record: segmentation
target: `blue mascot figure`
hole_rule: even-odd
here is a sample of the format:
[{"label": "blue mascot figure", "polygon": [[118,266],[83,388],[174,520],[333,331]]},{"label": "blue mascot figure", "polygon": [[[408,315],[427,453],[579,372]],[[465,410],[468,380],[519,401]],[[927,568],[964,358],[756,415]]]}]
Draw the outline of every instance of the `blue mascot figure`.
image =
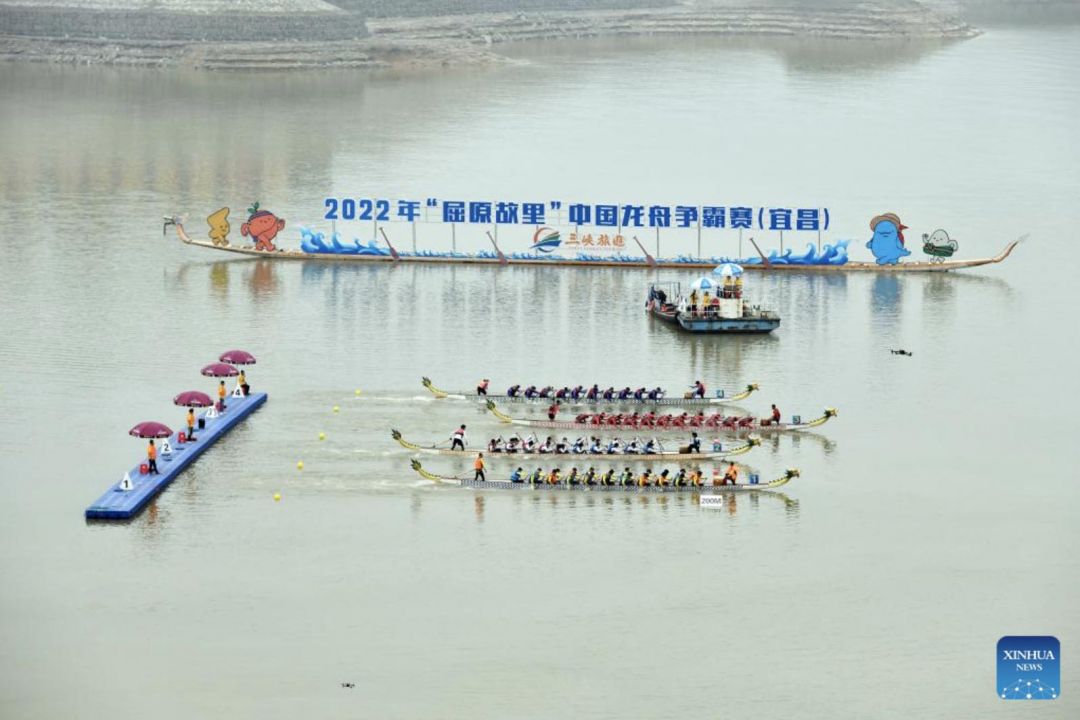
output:
[{"label": "blue mascot figure", "polygon": [[870,227],[873,232],[872,238],[866,243],[866,247],[870,249],[879,265],[897,264],[900,258],[912,254],[904,245],[903,230],[907,228],[895,213],[884,213],[873,218],[870,223]]}]

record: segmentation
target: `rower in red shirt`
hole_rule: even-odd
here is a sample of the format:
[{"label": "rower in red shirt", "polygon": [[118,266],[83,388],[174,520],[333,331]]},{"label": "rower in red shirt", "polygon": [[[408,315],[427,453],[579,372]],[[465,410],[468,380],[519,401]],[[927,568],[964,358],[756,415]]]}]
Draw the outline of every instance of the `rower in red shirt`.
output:
[{"label": "rower in red shirt", "polygon": [[557,401],[548,408],[548,417],[549,421],[554,421],[559,410],[561,406],[560,402]]}]

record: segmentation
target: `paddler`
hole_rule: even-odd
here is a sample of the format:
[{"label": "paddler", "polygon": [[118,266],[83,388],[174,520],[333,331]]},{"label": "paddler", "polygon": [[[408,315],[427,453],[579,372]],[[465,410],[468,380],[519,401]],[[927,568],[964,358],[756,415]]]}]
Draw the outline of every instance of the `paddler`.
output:
[{"label": "paddler", "polygon": [[703,484],[703,474],[700,469],[696,469],[691,472],[690,480],[692,485],[696,487],[701,487]]},{"label": "paddler", "polygon": [[561,406],[561,401],[557,401],[548,408],[548,412],[547,414],[549,421],[554,421],[559,410]]},{"label": "paddler", "polygon": [[593,437],[589,446],[588,451],[591,454],[599,454],[603,452],[599,437]]},{"label": "paddler", "polygon": [[487,390],[489,385],[489,381],[486,377],[477,385],[477,396],[487,396]]},{"label": "paddler", "polygon": [[698,380],[691,386],[693,389],[692,398],[703,399],[705,395],[706,390],[705,386],[702,381]]},{"label": "paddler", "polygon": [[219,383],[218,391],[217,391],[219,399],[219,411],[224,411],[226,407],[225,400],[227,393],[225,386],[225,381],[221,380]]},{"label": "paddler", "polygon": [[570,450],[570,445],[567,437],[564,436],[561,440],[556,443],[555,448],[555,454],[569,454]]},{"label": "paddler", "polygon": [[673,480],[673,485],[676,487],[682,487],[687,484],[686,473],[685,468],[680,468],[678,472]]},{"label": "paddler", "polygon": [[600,478],[600,485],[605,486],[609,486],[614,484],[614,479],[615,471],[613,468],[609,468]]},{"label": "paddler", "polygon": [[544,474],[542,468],[538,468],[528,475],[528,482],[533,485],[543,482]]},{"label": "paddler", "polygon": [[159,474],[156,461],[157,455],[157,450],[153,439],[151,438],[149,441],[147,448],[148,474]]},{"label": "paddler", "polygon": [[590,467],[584,474],[582,478],[582,484],[590,486],[596,484],[596,472],[594,467]]},{"label": "paddler", "polygon": [[534,433],[524,440],[523,445],[523,452],[528,453],[533,453],[536,451],[537,439]]},{"label": "paddler", "polygon": [[669,485],[669,470],[665,468],[657,477],[656,482],[657,487],[665,487]]},{"label": "paddler", "polygon": [[586,450],[586,440],[582,437],[578,437],[574,442],[571,447],[571,452],[574,454],[584,454]]},{"label": "paddler", "polygon": [[633,481],[633,473],[629,467],[626,467],[621,475],[619,480],[619,484],[623,486],[628,486],[632,485]]},{"label": "paddler", "polygon": [[189,407],[186,418],[187,428],[188,432],[186,437],[187,441],[195,441],[196,437],[194,436],[195,426],[195,416],[193,408]]},{"label": "paddler", "polygon": [[553,468],[549,474],[548,474],[546,482],[550,485],[558,485],[560,481],[560,472],[559,468]]},{"label": "paddler", "polygon": [[571,468],[571,472],[567,475],[566,480],[567,485],[570,486],[580,484],[578,470],[576,466]]},{"label": "paddler", "polygon": [[637,481],[638,487],[647,487],[651,486],[651,476],[652,474],[650,469],[646,469],[639,477]]},{"label": "paddler", "polygon": [[466,440],[466,425],[464,423],[452,433],[451,440],[452,442],[450,450],[465,450]]},{"label": "paddler", "polygon": [[474,481],[480,480],[481,481],[486,481],[485,470],[485,463],[483,453],[479,453],[474,463]]},{"label": "paddler", "polygon": [[724,485],[737,485],[738,469],[734,462],[729,462],[727,470],[725,472],[722,483]]},{"label": "paddler", "polygon": [[523,483],[524,479],[523,468],[519,467],[512,472],[509,478],[510,482],[515,483]]},{"label": "paddler", "polygon": [[521,385],[516,384],[509,387],[506,393],[509,398],[515,398],[519,396],[521,388]]},{"label": "paddler", "polygon": [[598,399],[600,392],[597,384],[593,384],[586,394],[586,399],[590,401],[594,401]]}]

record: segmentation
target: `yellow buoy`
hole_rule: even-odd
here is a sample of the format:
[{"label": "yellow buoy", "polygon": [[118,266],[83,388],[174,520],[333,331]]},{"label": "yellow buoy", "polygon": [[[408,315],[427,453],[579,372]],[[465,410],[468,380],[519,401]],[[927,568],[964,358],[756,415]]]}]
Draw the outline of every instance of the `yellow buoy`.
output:
[{"label": "yellow buoy", "polygon": [[335,405],[334,407],[333,405],[333,411],[334,413],[338,413],[339,411],[339,406]]},{"label": "yellow buoy", "polygon": [[358,398],[361,394],[361,390],[360,389],[356,389],[355,392],[355,394]]},{"label": "yellow buoy", "polygon": [[325,434],[324,432],[320,432],[318,436],[320,441],[325,440],[326,435]]},{"label": "yellow buoy", "polygon": [[303,461],[298,461],[296,466],[298,470],[302,470],[304,466],[304,465]]},{"label": "yellow buoy", "polygon": [[276,502],[281,500],[281,496],[280,493],[275,493],[273,497],[273,498]]}]

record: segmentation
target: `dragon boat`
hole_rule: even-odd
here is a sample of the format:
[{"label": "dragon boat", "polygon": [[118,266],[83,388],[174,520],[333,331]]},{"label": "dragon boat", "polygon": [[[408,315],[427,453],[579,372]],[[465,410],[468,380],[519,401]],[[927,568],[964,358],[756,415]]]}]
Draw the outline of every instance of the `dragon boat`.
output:
[{"label": "dragon boat", "polygon": [[[371,241],[366,245],[324,245],[325,250],[307,251],[303,249],[260,249],[253,245],[233,245],[223,238],[221,242],[192,238],[185,231],[182,217],[164,216],[164,226],[173,225],[180,241],[188,245],[243,256],[277,260],[300,260],[355,263],[417,263],[441,265],[527,266],[612,267],[652,270],[659,269],[710,269],[729,260],[725,258],[700,258],[683,256],[664,258],[653,257],[647,253],[641,256],[591,256],[561,257],[532,253],[505,253],[415,252],[399,251],[392,247],[380,248]],[[740,261],[748,270],[769,272],[820,273],[864,272],[885,273],[942,272],[1002,263],[1013,251],[1022,238],[1011,242],[999,253],[991,257],[963,260],[899,262],[894,264],[879,264],[875,262],[849,261],[837,264],[805,264],[791,261],[788,257],[771,253],[756,259],[744,259]]]},{"label": "dragon boat", "polygon": [[[541,388],[546,393],[534,397],[512,396],[505,394],[492,394],[482,395],[461,391],[447,391],[436,387],[426,375],[422,380],[422,385],[439,399],[454,399],[496,401],[507,403],[526,403],[531,404],[559,402],[568,407],[592,405],[619,405],[704,406],[738,402],[747,398],[760,387],[757,383],[750,383],[743,390],[728,396],[724,390],[717,390],[714,397],[671,397],[664,396],[652,399],[645,397],[639,399],[631,397],[621,399],[616,397],[588,399],[582,396],[575,398],[570,395],[570,388],[557,388],[549,387]],[[565,390],[564,396],[556,394]]]},{"label": "dragon boat", "polygon": [[710,430],[719,433],[735,433],[754,432],[769,433],[807,430],[824,424],[839,413],[836,408],[826,408],[821,416],[804,422],[800,416],[793,416],[792,422],[780,422],[764,424],[753,416],[725,416],[719,413],[707,415],[700,411],[697,415],[664,415],[650,422],[641,422],[645,415],[617,413],[579,414],[572,420],[567,421],[512,417],[499,410],[494,402],[489,400],[485,408],[503,423],[538,428],[580,430],[625,430],[653,432],[684,432],[701,429]]},{"label": "dragon boat", "polygon": [[744,443],[726,449],[718,442],[713,444],[714,450],[702,452],[663,451],[649,454],[639,453],[553,453],[535,451],[493,452],[486,449],[480,450],[453,450],[435,445],[419,445],[406,440],[398,430],[391,429],[392,437],[403,447],[412,452],[474,458],[478,452],[485,452],[488,459],[531,460],[535,458],[557,458],[578,459],[582,462],[603,461],[630,462],[670,461],[683,462],[721,459],[745,454],[762,442],[759,438],[751,437]]},{"label": "dragon boat", "polygon": [[557,484],[522,482],[476,480],[463,476],[442,476],[426,470],[418,460],[413,459],[410,466],[422,477],[433,482],[480,490],[516,490],[557,492],[562,491],[657,493],[700,493],[704,491],[733,492],[755,492],[772,490],[787,484],[793,479],[800,476],[800,471],[795,468],[788,469],[780,477],[764,483],[746,483],[731,485],[660,485],[652,484],[644,486],[636,485],[568,484],[564,481]]}]

